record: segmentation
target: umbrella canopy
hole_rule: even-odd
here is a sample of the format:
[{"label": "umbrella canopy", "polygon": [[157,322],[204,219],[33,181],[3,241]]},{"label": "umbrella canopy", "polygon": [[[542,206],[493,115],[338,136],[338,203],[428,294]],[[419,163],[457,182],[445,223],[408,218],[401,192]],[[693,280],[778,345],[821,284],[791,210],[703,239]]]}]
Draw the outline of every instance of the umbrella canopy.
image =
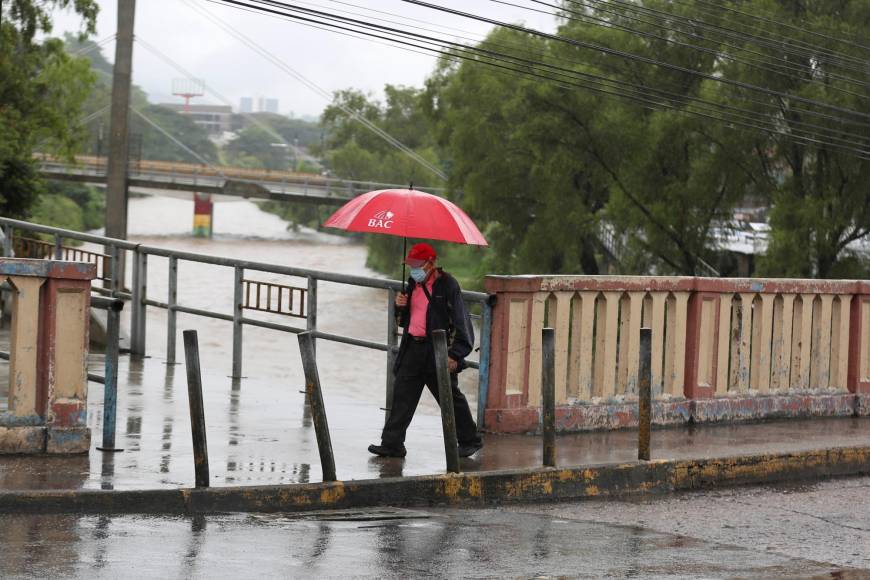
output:
[{"label": "umbrella canopy", "polygon": [[368,192],[353,199],[340,208],[325,222],[324,226],[355,232],[377,233],[409,238],[440,240],[473,245],[488,246],[486,240],[473,222],[459,207],[447,200],[431,194],[411,189],[387,189]]}]

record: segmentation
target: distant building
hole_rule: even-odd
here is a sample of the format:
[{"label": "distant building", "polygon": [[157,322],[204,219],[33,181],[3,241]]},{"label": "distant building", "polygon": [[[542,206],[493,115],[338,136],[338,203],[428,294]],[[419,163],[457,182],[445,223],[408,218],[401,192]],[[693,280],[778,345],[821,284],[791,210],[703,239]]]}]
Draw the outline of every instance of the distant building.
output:
[{"label": "distant building", "polygon": [[202,127],[210,134],[219,134],[226,131],[230,131],[232,126],[232,107],[221,105],[188,105],[173,103],[161,105],[184,115],[191,117],[194,123]]},{"label": "distant building", "polygon": [[270,98],[266,98],[260,97],[258,104],[258,111],[271,113],[278,114],[278,108],[279,104],[278,99]]},{"label": "distant building", "polygon": [[254,98],[250,97],[241,97],[240,101],[239,114],[245,114],[257,112],[262,112],[278,114],[279,106],[279,100],[275,98],[268,98],[260,96],[256,100],[256,108],[254,107],[255,103]]}]

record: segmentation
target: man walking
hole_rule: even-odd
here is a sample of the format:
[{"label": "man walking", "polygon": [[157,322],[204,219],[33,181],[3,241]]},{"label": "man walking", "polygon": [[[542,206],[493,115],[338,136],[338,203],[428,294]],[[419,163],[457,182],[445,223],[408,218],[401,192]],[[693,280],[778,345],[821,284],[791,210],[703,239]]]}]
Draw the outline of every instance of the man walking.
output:
[{"label": "man walking", "polygon": [[395,374],[394,393],[389,417],[384,427],[380,445],[370,445],[368,450],[375,455],[389,457],[403,457],[407,454],[404,444],[406,432],[414,414],[425,385],[438,401],[439,396],[437,384],[434,350],[431,338],[433,330],[445,330],[448,337],[448,361],[460,457],[469,457],[481,449],[483,445],[467,401],[458,387],[458,374],[465,366],[465,357],[471,352],[474,341],[473,328],[456,279],[436,265],[437,256],[433,247],[425,243],[418,243],[411,248],[404,262],[411,267],[407,294],[398,294],[395,301],[397,316],[404,331],[393,369]]}]

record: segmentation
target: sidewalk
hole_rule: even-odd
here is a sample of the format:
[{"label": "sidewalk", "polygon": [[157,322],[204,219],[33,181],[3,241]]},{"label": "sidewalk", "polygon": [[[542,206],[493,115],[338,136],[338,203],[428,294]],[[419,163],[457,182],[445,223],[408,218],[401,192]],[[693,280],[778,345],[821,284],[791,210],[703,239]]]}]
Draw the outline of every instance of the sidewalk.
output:
[{"label": "sidewalk", "polygon": [[[100,443],[102,423],[102,386],[91,382],[89,420],[92,431],[92,449],[88,456],[66,457],[0,456],[0,491],[77,490],[140,490],[193,488],[194,474],[184,365],[168,366],[158,359],[133,359],[121,357],[117,444],[124,452],[104,454],[94,448]],[[235,384],[220,372],[209,372],[203,377],[211,487],[260,486],[320,482],[321,474],[313,424],[305,409],[300,378],[289,376],[275,382],[252,377]],[[870,447],[870,418],[843,418],[663,429],[652,431],[652,460],[696,460],[741,456],[789,453],[847,447]],[[323,385],[338,477],[341,481],[444,474],[445,466],[440,419],[433,404],[422,404],[412,424],[407,441],[408,455],[404,460],[375,458],[366,451],[367,444],[378,441],[384,413],[379,410],[380,386],[365,400],[336,394],[334,385]],[[557,439],[558,467],[569,467],[636,462],[637,432],[620,431],[561,435]],[[540,436],[486,435],[484,449],[474,457],[460,461],[463,473],[534,469],[541,466],[541,440]],[[95,357],[91,372],[100,372],[100,361]]]}]

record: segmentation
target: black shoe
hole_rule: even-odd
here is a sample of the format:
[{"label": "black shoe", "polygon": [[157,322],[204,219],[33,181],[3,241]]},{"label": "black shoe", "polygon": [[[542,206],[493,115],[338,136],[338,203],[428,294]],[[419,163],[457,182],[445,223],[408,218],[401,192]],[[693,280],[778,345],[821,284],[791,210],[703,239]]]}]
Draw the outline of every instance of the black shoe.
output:
[{"label": "black shoe", "polygon": [[404,445],[397,447],[393,447],[382,445],[377,445],[373,444],[368,446],[368,451],[373,454],[383,457],[406,457],[406,450]]},{"label": "black shoe", "polygon": [[471,456],[481,450],[483,446],[483,442],[479,442],[466,445],[460,445],[458,449],[458,453],[459,457],[466,458]]}]

